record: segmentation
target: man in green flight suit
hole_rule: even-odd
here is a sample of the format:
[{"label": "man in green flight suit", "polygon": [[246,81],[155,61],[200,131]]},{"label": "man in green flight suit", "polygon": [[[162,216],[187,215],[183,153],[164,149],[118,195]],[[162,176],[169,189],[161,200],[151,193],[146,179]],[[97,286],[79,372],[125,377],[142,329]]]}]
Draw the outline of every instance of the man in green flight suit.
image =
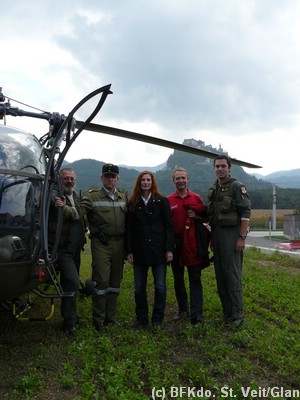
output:
[{"label": "man in green flight suit", "polygon": [[92,189],[84,196],[80,204],[81,212],[86,215],[91,238],[92,266],[92,280],[95,285],[92,300],[92,307],[93,325],[98,332],[102,331],[105,325],[110,324],[116,324],[117,298],[119,294],[125,255],[124,241],[126,221],[127,203],[127,194],[121,191],[116,188],[119,178],[119,167],[112,164],[103,164],[101,179],[103,185],[101,189]]},{"label": "man in green flight suit", "polygon": [[251,211],[251,203],[245,186],[240,182],[230,176],[231,164],[231,160],[228,156],[220,155],[215,158],[214,163],[214,168],[217,179],[215,183],[210,187],[208,194],[208,207],[209,221],[212,231],[211,247],[214,253],[214,262],[218,293],[222,304],[224,317],[225,322],[235,327],[239,327],[243,321],[242,273],[243,253],[245,246],[245,242],[248,230]]}]

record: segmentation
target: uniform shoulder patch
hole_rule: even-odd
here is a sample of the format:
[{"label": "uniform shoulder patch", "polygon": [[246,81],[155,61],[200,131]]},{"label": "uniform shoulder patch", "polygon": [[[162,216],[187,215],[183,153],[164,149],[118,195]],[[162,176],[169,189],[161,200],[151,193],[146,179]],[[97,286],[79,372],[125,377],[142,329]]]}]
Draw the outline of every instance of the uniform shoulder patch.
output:
[{"label": "uniform shoulder patch", "polygon": [[245,186],[241,186],[240,189],[240,190],[242,194],[246,194],[247,192],[246,187]]},{"label": "uniform shoulder patch", "polygon": [[88,193],[89,192],[90,193],[97,192],[100,190],[98,189],[89,189]]}]

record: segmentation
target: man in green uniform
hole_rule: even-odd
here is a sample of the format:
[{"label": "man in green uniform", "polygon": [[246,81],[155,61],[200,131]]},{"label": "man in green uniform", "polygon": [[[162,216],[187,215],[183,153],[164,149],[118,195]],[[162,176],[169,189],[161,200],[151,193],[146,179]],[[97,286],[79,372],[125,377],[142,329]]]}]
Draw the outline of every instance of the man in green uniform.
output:
[{"label": "man in green uniform", "polygon": [[214,167],[217,178],[216,182],[210,187],[208,195],[208,206],[209,222],[212,229],[212,238],[211,245],[214,252],[214,262],[218,293],[222,304],[225,322],[237,327],[241,325],[243,321],[242,275],[243,251],[245,247],[245,242],[248,230],[251,211],[251,203],[245,186],[240,182],[235,179],[230,177],[231,163],[230,158],[224,155],[220,155],[215,158],[214,163]]},{"label": "man in green uniform", "polygon": [[119,294],[125,255],[124,243],[127,207],[127,194],[115,188],[119,179],[119,170],[118,166],[111,164],[103,164],[101,179],[103,185],[101,189],[90,190],[88,194],[84,196],[80,204],[81,212],[86,215],[91,238],[92,266],[92,280],[95,284],[94,294],[92,298],[93,310],[92,309],[93,323],[96,330],[100,331],[108,324],[117,324],[116,320],[117,298]]}]

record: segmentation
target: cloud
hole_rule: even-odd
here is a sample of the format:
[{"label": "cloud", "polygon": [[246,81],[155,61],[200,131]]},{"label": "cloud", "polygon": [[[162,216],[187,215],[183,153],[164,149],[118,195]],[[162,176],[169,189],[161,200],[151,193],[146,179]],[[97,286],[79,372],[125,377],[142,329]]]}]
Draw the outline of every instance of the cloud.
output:
[{"label": "cloud", "polygon": [[[7,34],[0,39],[2,52],[7,55],[0,69],[4,92],[12,93],[21,100],[50,111],[69,112],[80,99],[98,87],[111,83],[113,95],[108,98],[96,121],[128,129],[133,126],[139,132],[155,135],[179,142],[193,136],[217,147],[221,144],[234,157],[257,163],[261,160],[268,170],[276,168],[273,158],[288,152],[291,168],[300,166],[290,162],[296,155],[290,145],[295,139],[299,124],[300,27],[298,21],[300,3],[296,0],[279,1],[274,0],[243,2],[235,0],[166,0],[114,1],[43,1],[30,0],[25,3],[16,2],[2,12],[2,31]],[[118,159],[125,159],[123,141],[101,137],[99,148],[107,145]],[[86,154],[94,154],[97,140],[85,134]],[[165,156],[165,151],[152,148],[146,154],[154,164],[154,154]],[[141,154],[142,163],[145,158],[145,144],[130,149],[137,148],[136,155]],[[265,156],[263,150],[270,147],[273,157]],[[93,149],[86,146],[92,140]],[[81,144],[79,154],[82,150],[83,140],[78,140]],[[279,144],[283,136],[287,142]]]},{"label": "cloud", "polygon": [[[74,28],[71,36],[60,35],[57,42],[72,54],[83,67],[105,82],[112,83],[116,94],[112,116],[118,112],[119,119],[139,120],[149,119],[157,121],[166,128],[180,127],[190,129],[196,126],[204,128],[236,127],[241,124],[270,129],[286,123],[287,117],[292,118],[299,106],[291,82],[291,75],[298,76],[299,59],[296,67],[293,53],[285,49],[289,15],[284,19],[284,12],[291,3],[274,8],[269,1],[269,9],[254,7],[237,6],[237,2],[227,2],[218,8],[221,1],[206,3],[206,7],[200,7],[198,2],[174,2],[162,2],[139,2],[132,6],[123,1],[113,16],[104,13],[92,23],[87,16],[76,14],[68,22]],[[284,34],[283,38],[278,37],[278,26]],[[265,20],[265,13],[269,14]]]}]

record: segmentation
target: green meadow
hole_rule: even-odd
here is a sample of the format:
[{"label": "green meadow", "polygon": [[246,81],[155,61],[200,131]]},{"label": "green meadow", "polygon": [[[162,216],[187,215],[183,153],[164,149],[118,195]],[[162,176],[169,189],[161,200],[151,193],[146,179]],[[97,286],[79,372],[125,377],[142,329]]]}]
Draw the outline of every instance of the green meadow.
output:
[{"label": "green meadow", "polygon": [[[206,324],[193,326],[187,321],[174,321],[173,316],[177,310],[171,268],[167,274],[168,288],[165,321],[161,330],[133,330],[131,325],[134,321],[133,273],[131,265],[125,265],[121,292],[118,304],[118,316],[119,326],[108,326],[101,335],[93,329],[91,318],[91,298],[80,295],[78,301],[79,324],[75,337],[67,337],[60,331],[61,323],[58,299],[53,317],[49,321],[37,322],[17,321],[11,318],[7,310],[1,311],[0,358],[0,398],[6,400],[69,400],[121,400],[166,399],[218,399],[299,398],[300,382],[300,303],[299,299],[300,277],[299,260],[276,252],[269,256],[252,247],[245,252],[243,280],[244,290],[245,322],[238,331],[224,325],[216,286],[213,265],[203,271],[204,303]],[[88,245],[82,256],[81,276],[83,281],[90,276],[91,257]],[[47,315],[49,306],[44,300],[35,299],[28,314],[40,312]],[[149,303],[151,308],[153,296],[153,281],[149,272]]]}]

